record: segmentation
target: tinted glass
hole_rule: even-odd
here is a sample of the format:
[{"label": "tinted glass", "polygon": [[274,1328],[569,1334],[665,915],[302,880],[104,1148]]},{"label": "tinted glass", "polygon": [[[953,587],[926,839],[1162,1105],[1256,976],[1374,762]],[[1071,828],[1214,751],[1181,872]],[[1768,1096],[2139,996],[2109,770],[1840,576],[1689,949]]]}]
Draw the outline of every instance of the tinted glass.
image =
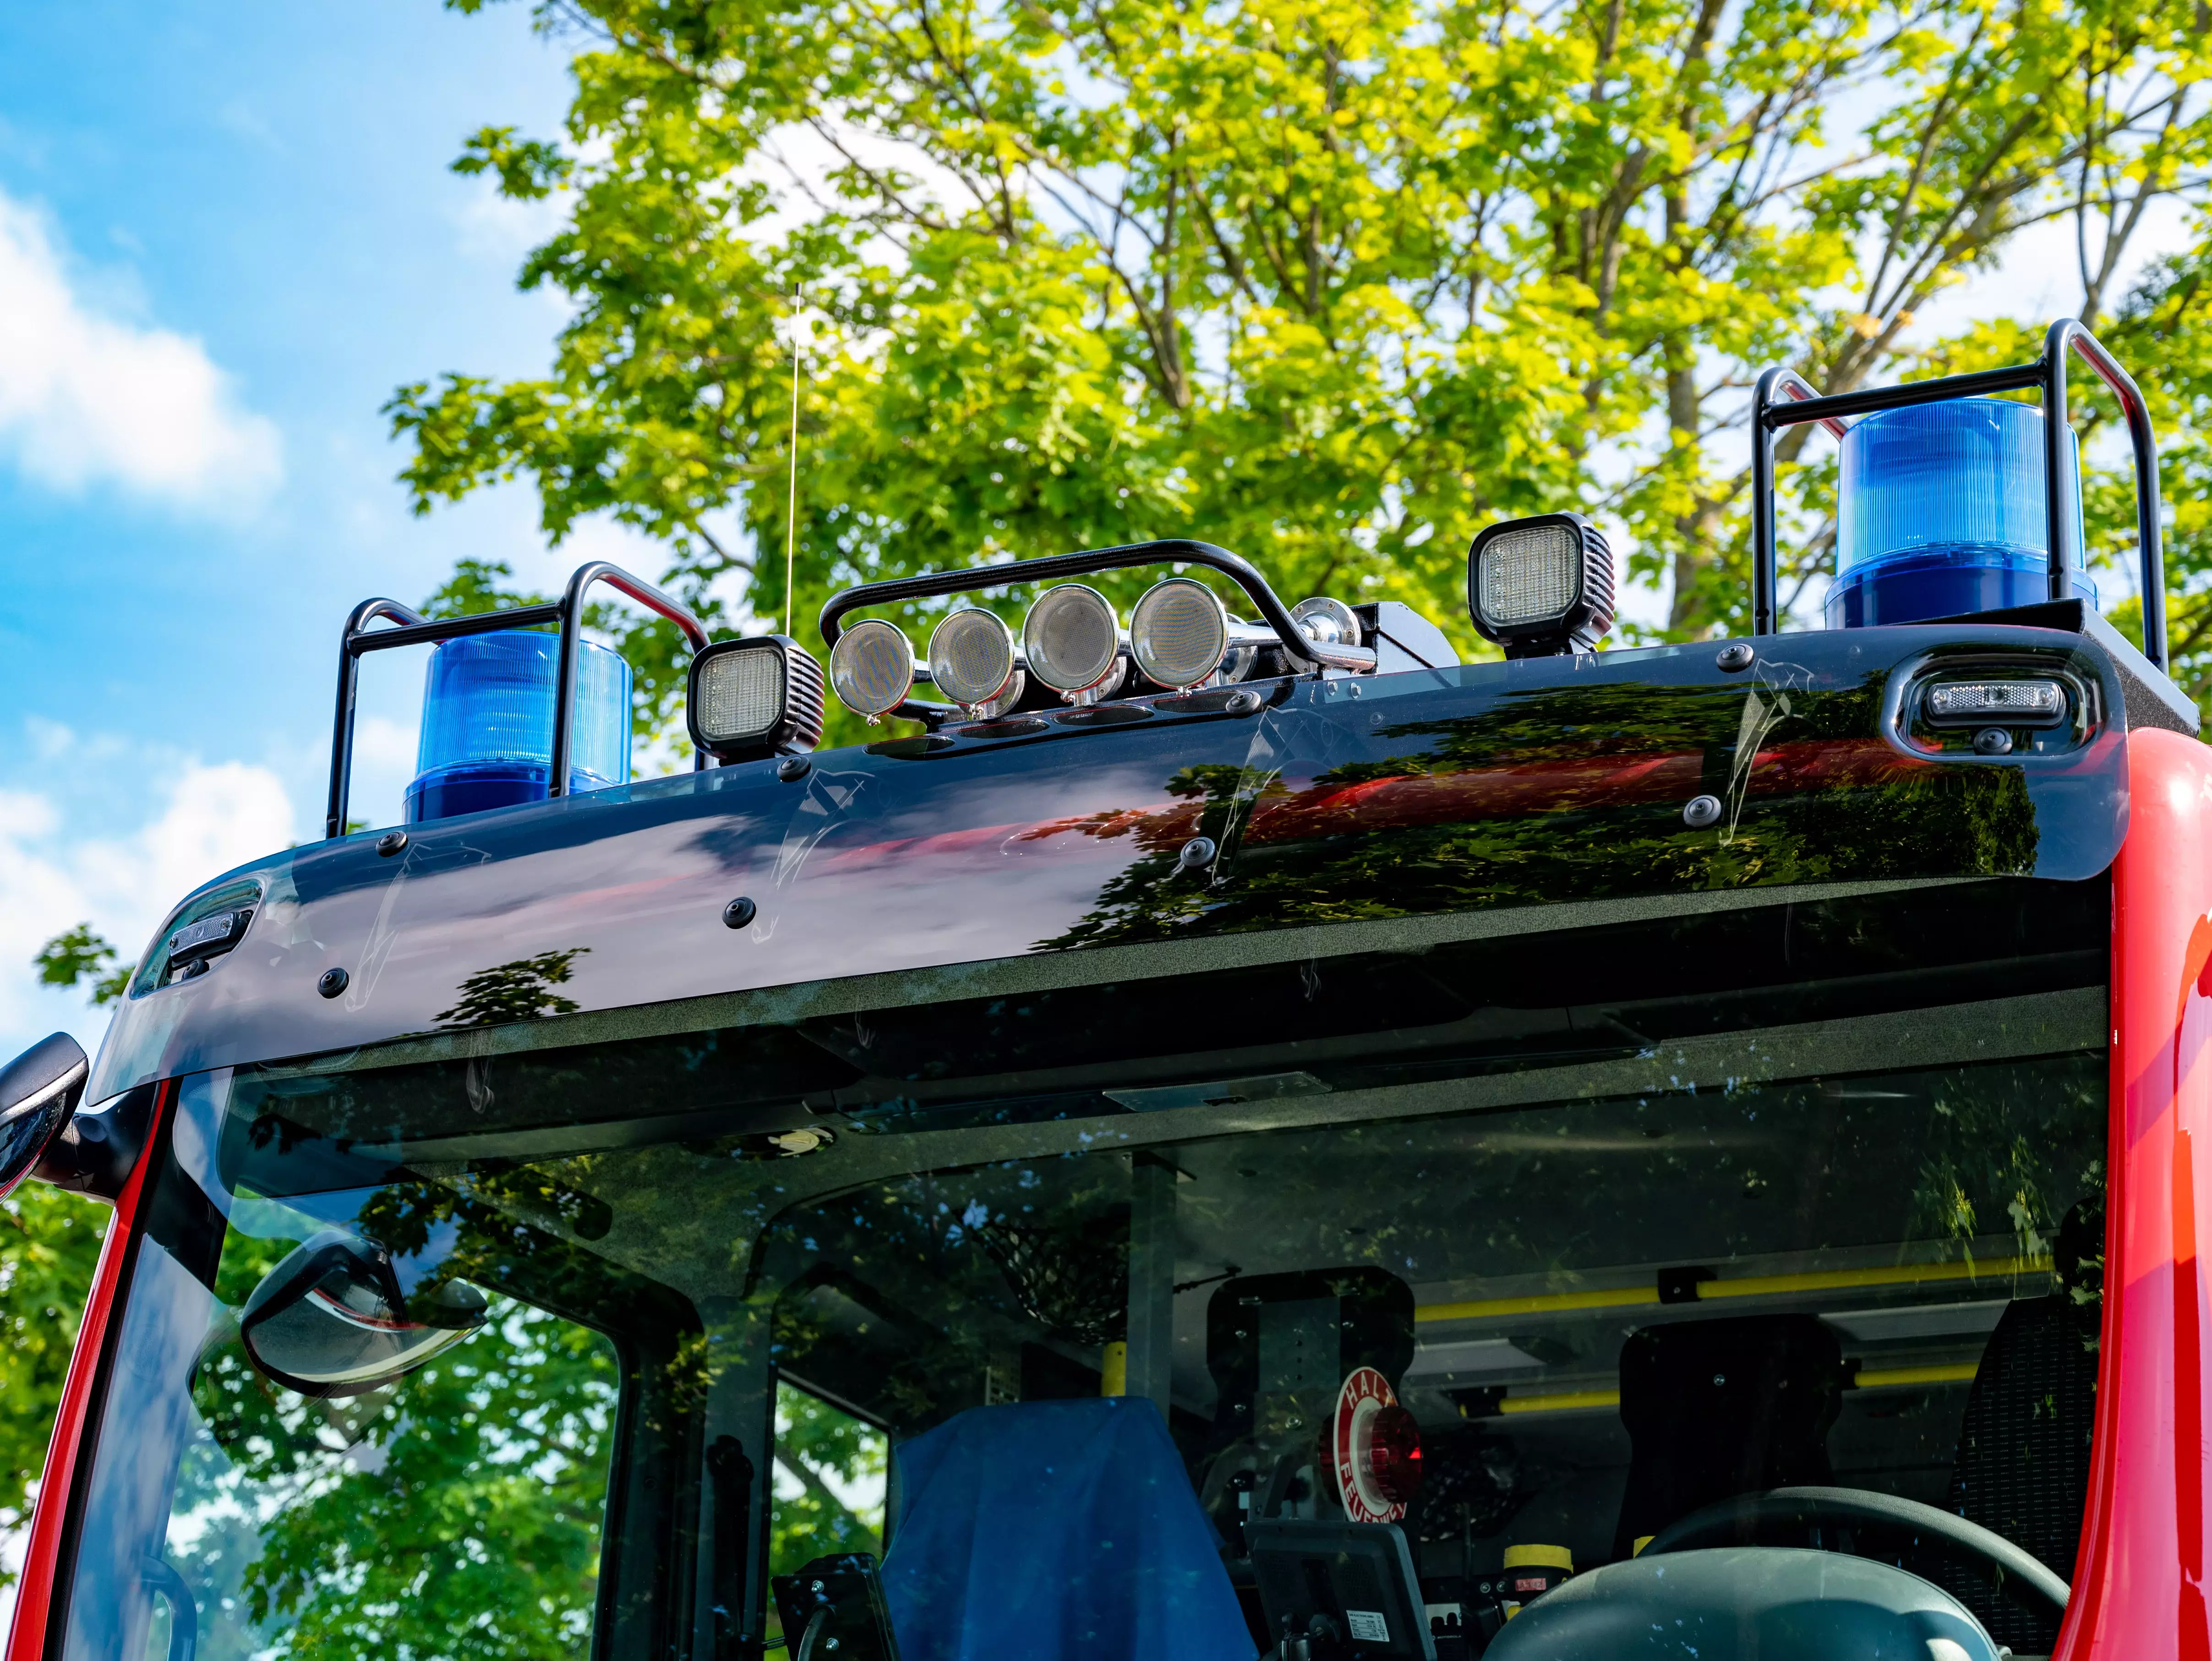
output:
[{"label": "tinted glass", "polygon": [[[132,1275],[69,1608],[71,1655],[159,1654],[185,1603],[208,1652],[505,1656],[746,1652],[817,1588],[883,1612],[906,1654],[1151,1654],[1169,1629],[1191,1654],[1250,1657],[1290,1619],[1321,1619],[1475,1652],[1508,1615],[1733,1494],[1810,1483],[1900,1497],[1976,1523],[2070,1574],[2094,1400],[2106,1096],[2103,886],[2018,882],[1834,893],[1781,907],[1671,910],[1567,934],[1408,939],[1400,949],[1272,959],[1255,950],[1202,976],[1042,985],[1019,963],[846,1001],[811,994],[780,1019],[576,1046],[206,1074],[184,1091]],[[365,1393],[316,1400],[270,1378],[270,1305],[310,1249],[331,1327],[290,1327],[289,1365],[356,1367],[364,1318],[412,1367]],[[2048,1646],[2051,1615],[1969,1560],[1875,1551],[1959,1597],[2002,1642]]]}]

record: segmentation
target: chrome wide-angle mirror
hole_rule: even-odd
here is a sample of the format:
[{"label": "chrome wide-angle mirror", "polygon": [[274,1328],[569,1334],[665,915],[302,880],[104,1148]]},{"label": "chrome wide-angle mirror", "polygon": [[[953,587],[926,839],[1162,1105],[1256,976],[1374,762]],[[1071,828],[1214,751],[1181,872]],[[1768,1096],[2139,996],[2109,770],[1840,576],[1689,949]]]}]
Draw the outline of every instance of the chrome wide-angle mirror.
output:
[{"label": "chrome wide-angle mirror", "polygon": [[474,1287],[454,1279],[410,1299],[404,1294],[389,1252],[342,1231],[325,1229],[302,1244],[272,1269],[248,1299],[240,1318],[240,1340],[254,1364],[279,1385],[321,1400],[361,1395],[392,1383],[483,1325],[486,1301]]},{"label": "chrome wide-angle mirror", "polygon": [[3,1197],[23,1180],[74,1112],[88,1076],[88,1062],[80,1045],[69,1034],[56,1032],[29,1049],[0,1071],[0,1197]]}]

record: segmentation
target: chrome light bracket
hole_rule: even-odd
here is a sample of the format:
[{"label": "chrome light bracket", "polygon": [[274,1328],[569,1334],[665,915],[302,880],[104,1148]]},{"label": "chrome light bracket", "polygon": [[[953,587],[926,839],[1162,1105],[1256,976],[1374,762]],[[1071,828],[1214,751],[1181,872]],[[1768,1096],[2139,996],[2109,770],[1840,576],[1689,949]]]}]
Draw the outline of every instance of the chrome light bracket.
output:
[{"label": "chrome light bracket", "polygon": [[[326,838],[345,834],[354,742],[355,709],[359,660],[364,654],[503,630],[556,625],[560,635],[548,794],[566,795],[573,748],[577,654],[586,593],[601,581],[675,624],[694,654],[708,646],[708,631],[691,611],[672,596],[608,562],[593,560],[574,571],[559,601],[431,621],[400,602],[381,597],[363,600],[349,615],[342,633],[325,825]],[[370,624],[381,618],[398,626],[373,630]],[[695,770],[706,768],[706,752],[695,753]]]},{"label": "chrome light bracket", "polygon": [[[1364,646],[1319,642],[1306,632],[1254,565],[1225,549],[1194,539],[1170,538],[879,581],[847,589],[830,598],[820,616],[823,642],[834,648],[846,617],[864,608],[1143,566],[1180,563],[1206,568],[1229,576],[1250,598],[1262,624],[1273,631],[1275,644],[1297,669],[1310,672],[1332,668],[1359,673],[1374,672],[1377,661],[1376,651]],[[952,707],[911,703],[892,713],[938,723],[959,715]]]},{"label": "chrome light bracket", "polygon": [[1822,397],[1795,371],[1771,367],[1756,381],[1752,411],[1753,573],[1753,635],[1771,635],[1778,630],[1777,530],[1774,496],[1776,443],[1788,427],[1817,423],[1840,440],[1849,417],[1882,410],[2022,390],[2039,391],[2045,414],[2045,523],[2050,527],[2049,599],[2058,602],[2072,596],[2074,519],[2067,508],[2077,488],[2068,433],[2069,363],[2077,355],[2111,390],[2120,406],[2130,438],[2134,467],[2144,658],[2160,672],[2168,669],[2158,467],[2154,438],[2143,395],[2126,370],[2078,320],[2063,318],[2049,326],[2040,357],[2032,363]]}]

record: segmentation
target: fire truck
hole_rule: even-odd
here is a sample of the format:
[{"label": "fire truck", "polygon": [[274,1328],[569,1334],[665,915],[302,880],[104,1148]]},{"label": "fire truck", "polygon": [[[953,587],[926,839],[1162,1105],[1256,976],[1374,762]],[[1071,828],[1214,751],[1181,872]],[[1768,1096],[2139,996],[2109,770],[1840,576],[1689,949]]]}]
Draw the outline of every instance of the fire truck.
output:
[{"label": "fire truck", "polygon": [[[863,584],[825,606],[826,667],[787,636],[712,640],[680,603],[607,564],[584,566],[556,603],[436,620],[374,599],[343,630],[326,837],[225,873],[179,904],[140,960],[94,1061],[57,1034],[0,1072],[0,1175],[61,1183],[114,1208],[25,1546],[9,1661],[365,1656],[835,1661],[1570,1661],[1570,1658],[2185,1658],[2209,1653],[2207,1238],[2212,1079],[2212,755],[2166,666],[2156,451],[2136,383],[2076,322],[2024,366],[1829,396],[1770,370],[1753,397],[1753,584],[1747,637],[1608,651],[1616,572],[1601,530],[1564,512],[1483,526],[1468,555],[1469,618],[1503,655],[1464,663],[1435,623],[1391,600],[1284,599],[1244,558],[1200,540],[1163,540]],[[2116,395],[2133,451],[2142,649],[2106,622],[2084,553],[2068,370],[2084,362]],[[580,626],[601,584],[672,619],[687,638],[692,771],[631,779],[629,670]],[[428,648],[418,771],[391,828],[348,830],[356,672],[368,654]],[[1838,441],[1835,574],[1819,628],[1778,626],[1777,441],[1811,424]],[[887,736],[820,749],[831,697]]]}]

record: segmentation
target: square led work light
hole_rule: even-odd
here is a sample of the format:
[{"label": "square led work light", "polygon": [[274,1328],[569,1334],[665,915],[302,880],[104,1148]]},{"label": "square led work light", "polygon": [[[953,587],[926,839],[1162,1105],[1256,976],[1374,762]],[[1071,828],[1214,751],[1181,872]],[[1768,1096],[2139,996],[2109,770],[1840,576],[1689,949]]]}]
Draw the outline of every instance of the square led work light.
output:
[{"label": "square led work light", "polygon": [[714,643],[698,653],[691,666],[687,699],[687,723],[694,745],[726,762],[811,750],[822,736],[825,713],[825,683],[820,668],[796,642],[781,635]]},{"label": "square led work light", "polygon": [[1609,546],[1595,526],[1576,514],[1553,514],[1503,522],[1478,533],[1469,551],[1468,600],[1475,627],[1485,637],[1503,646],[1509,658],[1589,651],[1609,629],[1614,616],[1613,576]]}]

